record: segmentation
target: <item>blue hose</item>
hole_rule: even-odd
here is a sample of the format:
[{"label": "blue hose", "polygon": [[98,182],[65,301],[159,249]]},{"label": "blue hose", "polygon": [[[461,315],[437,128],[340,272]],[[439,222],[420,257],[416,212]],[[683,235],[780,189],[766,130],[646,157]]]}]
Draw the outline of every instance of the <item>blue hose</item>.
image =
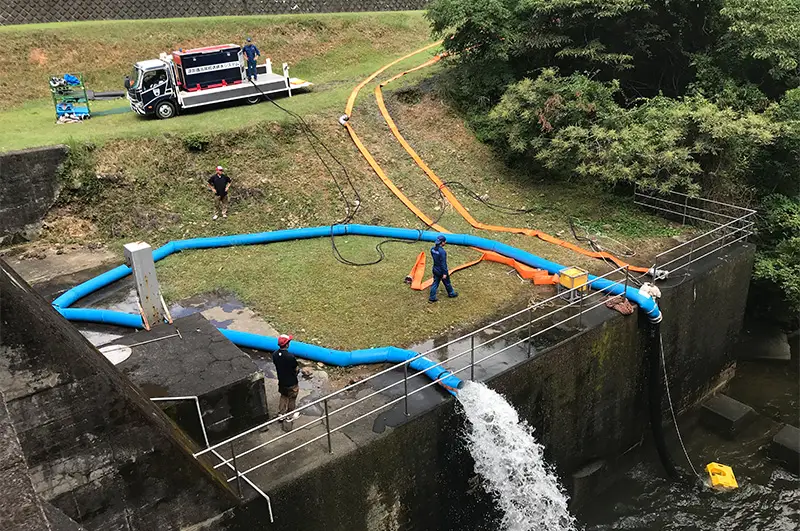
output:
[{"label": "blue hose", "polygon": [[[282,230],[267,232],[171,241],[153,252],[154,261],[158,261],[179,251],[259,244],[333,236],[352,235],[433,242],[442,233],[390,227],[351,224]],[[52,304],[69,321],[93,322],[141,329],[144,325],[139,315],[100,309],[69,308],[78,300],[129,275],[132,270],[127,266],[121,265],[69,290],[57,298]],[[293,341],[288,350],[299,357],[338,366],[347,366],[370,363],[400,363],[418,356],[417,352],[393,347],[383,347],[346,352]],[[465,234],[445,234],[448,244],[473,247],[498,253],[529,266],[556,274],[565,267],[506,244],[489,239]],[[225,329],[221,329],[222,333],[235,344],[241,347],[277,351],[277,338]],[[451,389],[460,388],[461,381],[441,367],[433,367],[434,361],[421,357],[408,364],[412,369],[425,372],[432,380],[441,378],[440,383]],[[637,304],[653,323],[661,321],[661,313],[653,298],[640,294],[636,288],[628,287],[625,295]],[[612,281],[589,275],[589,283],[592,288],[616,295],[622,294],[626,287]]]}]

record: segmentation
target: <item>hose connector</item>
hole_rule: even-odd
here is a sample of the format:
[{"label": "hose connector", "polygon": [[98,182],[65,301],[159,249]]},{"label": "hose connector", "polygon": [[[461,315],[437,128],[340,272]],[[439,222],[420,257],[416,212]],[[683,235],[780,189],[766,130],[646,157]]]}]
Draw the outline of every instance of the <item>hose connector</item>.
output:
[{"label": "hose connector", "polygon": [[343,114],[343,115],[339,117],[338,121],[340,125],[345,126],[346,126],[350,118],[349,115],[345,114]]},{"label": "hose connector", "polygon": [[666,280],[669,276],[669,271],[661,269],[650,268],[647,273],[650,276],[655,280]]}]

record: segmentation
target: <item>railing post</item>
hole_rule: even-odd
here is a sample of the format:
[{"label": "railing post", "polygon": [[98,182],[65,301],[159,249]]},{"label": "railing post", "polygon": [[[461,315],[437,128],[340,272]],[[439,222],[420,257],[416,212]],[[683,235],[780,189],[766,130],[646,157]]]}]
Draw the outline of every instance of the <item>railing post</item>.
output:
[{"label": "railing post", "polygon": [[236,463],[236,457],[235,450],[233,445],[233,441],[231,441],[230,446],[232,457],[234,473],[236,474],[237,487],[239,498],[243,498],[241,482],[241,478],[239,474],[238,467]]},{"label": "railing post", "polygon": [[470,338],[470,344],[471,342],[470,351],[470,381],[474,381],[474,363],[475,365],[474,356],[474,333]]},{"label": "railing post", "polygon": [[682,221],[682,225],[685,225],[685,223],[687,212],[689,196],[687,195],[686,194],[685,198],[683,214]]},{"label": "railing post", "polygon": [[404,408],[405,416],[409,417],[408,400],[408,362],[405,362],[403,368],[404,366]]},{"label": "railing post", "polygon": [[531,346],[532,336],[532,309],[530,306],[528,309],[528,318],[529,316],[527,331],[528,336],[527,345],[527,358],[529,359],[531,356],[532,344]]},{"label": "railing post", "polygon": [[657,267],[658,257],[657,255],[654,259],[652,273],[652,280],[654,285],[655,285],[657,277],[657,273],[658,269]]},{"label": "railing post", "polygon": [[625,265],[625,274],[624,293],[624,297],[627,301],[628,299],[627,292],[629,285],[629,265]]},{"label": "railing post", "polygon": [[582,318],[584,298],[584,292],[580,287],[579,289],[579,320],[578,325],[579,323],[579,328],[582,327]]},{"label": "railing post", "polygon": [[332,446],[331,435],[330,424],[328,404],[328,400],[326,398],[324,401],[325,422],[326,426],[327,440],[328,445],[329,453],[332,453]]}]

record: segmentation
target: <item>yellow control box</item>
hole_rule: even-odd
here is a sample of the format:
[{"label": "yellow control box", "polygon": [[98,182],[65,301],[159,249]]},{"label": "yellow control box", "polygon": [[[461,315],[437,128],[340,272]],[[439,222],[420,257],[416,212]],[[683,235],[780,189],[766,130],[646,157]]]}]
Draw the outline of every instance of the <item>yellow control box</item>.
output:
[{"label": "yellow control box", "polygon": [[713,462],[707,465],[706,469],[709,475],[712,487],[719,489],[734,489],[738,488],[738,484],[736,480],[731,467]]},{"label": "yellow control box", "polygon": [[568,290],[572,289],[579,288],[579,291],[584,291],[588,290],[588,272],[577,267],[570,267],[559,271],[559,284]]}]

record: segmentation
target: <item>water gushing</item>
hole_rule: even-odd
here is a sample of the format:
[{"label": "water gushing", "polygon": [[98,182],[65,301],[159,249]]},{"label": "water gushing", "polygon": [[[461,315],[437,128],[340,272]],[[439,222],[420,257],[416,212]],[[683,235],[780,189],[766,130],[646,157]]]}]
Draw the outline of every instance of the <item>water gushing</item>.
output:
[{"label": "water gushing", "polygon": [[525,421],[521,421],[513,407],[499,394],[482,384],[474,382],[467,382],[457,395],[458,400],[469,423],[466,434],[469,450],[475,462],[475,470],[482,479],[484,487],[495,499],[503,515],[501,529],[505,531],[575,531],[575,520],[566,507],[568,499],[556,477],[546,464],[543,457],[543,446],[535,440],[532,429]]}]

